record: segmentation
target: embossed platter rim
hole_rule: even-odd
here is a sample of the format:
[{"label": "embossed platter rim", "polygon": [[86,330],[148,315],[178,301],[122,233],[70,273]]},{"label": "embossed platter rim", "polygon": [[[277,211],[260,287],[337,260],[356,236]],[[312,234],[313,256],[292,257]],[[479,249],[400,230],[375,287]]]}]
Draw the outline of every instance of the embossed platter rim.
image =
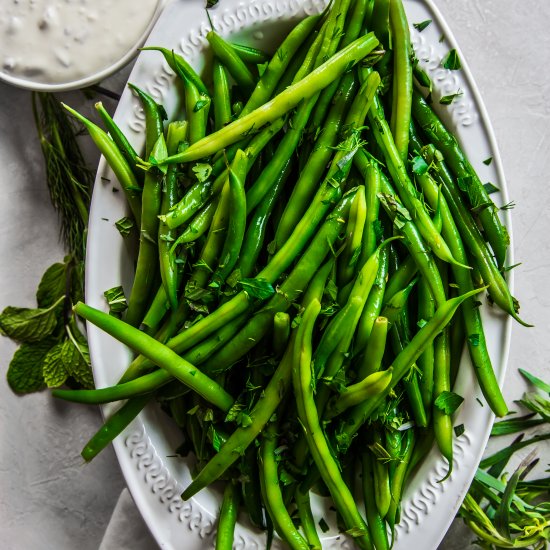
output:
[{"label": "embossed platter rim", "polygon": [[[149,406],[114,443],[115,449],[129,488],[148,526],[162,548],[184,548],[194,550],[211,546],[215,529],[215,516],[219,505],[214,491],[204,491],[185,504],[179,497],[181,490],[191,481],[186,463],[169,457],[180,442],[177,433],[157,408]],[[493,417],[487,406],[481,407],[475,398],[483,399],[477,384],[472,382],[471,369],[465,364],[455,386],[466,399],[454,424],[465,424],[466,432],[455,443],[455,472],[444,485],[436,482],[443,477],[445,465],[435,449],[412,479],[404,498],[402,516],[395,548],[404,549],[416,544],[425,549],[436,548],[449,525],[468,487],[486,443]],[[463,70],[452,73],[440,67],[440,60],[450,48],[457,46],[446,24],[430,0],[404,0],[410,23],[432,19],[432,24],[421,33],[413,29],[412,36],[419,58],[432,77],[436,88],[435,98],[462,90],[462,97],[443,112],[445,121],[453,127],[484,181],[493,181],[502,191],[497,201],[504,203],[508,200],[500,159],[484,107],[462,56]],[[112,193],[113,177],[102,159],[99,167],[90,220],[86,282],[88,304],[105,309],[102,293],[107,288],[131,281],[131,253],[112,224],[126,213],[122,193]],[[259,0],[248,2],[241,0],[225,0],[211,13],[217,30],[257,45],[283,33],[289,22],[322,8],[323,0]],[[183,53],[198,69],[202,67],[201,51],[209,25],[200,0],[189,0],[168,5],[147,42],[172,48]],[[128,362],[128,350],[94,328],[89,326],[89,338],[95,377],[98,387],[114,383]],[[170,114],[177,108],[175,95],[170,93],[173,76],[158,56],[143,53],[140,57],[129,79],[162,101]],[[500,382],[504,376],[510,337],[510,320],[484,307],[484,317],[491,354]],[[142,115],[134,98],[126,91],[120,102],[115,118],[137,149],[141,146]],[[236,532],[236,548],[262,548],[263,540],[257,532],[241,525]],[[327,548],[351,548],[352,544],[341,535],[326,541]],[[181,21],[193,21],[193,27],[185,32],[181,30]],[[483,165],[481,161],[490,156],[494,159],[490,166]],[[509,214],[505,212],[505,221],[510,229]],[[107,415],[113,408],[105,407]]]}]

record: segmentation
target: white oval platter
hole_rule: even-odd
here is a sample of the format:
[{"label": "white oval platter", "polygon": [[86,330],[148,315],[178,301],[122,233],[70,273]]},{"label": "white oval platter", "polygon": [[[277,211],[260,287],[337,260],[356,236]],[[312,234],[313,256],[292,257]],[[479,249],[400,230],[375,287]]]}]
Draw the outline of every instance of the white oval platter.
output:
[{"label": "white oval platter", "polygon": [[[161,548],[195,550],[213,547],[220,493],[208,488],[186,503],[179,496],[191,480],[187,461],[174,457],[174,451],[181,442],[181,436],[168,417],[152,404],[146,408],[113,443],[128,486],[145,521]],[[453,423],[465,425],[465,433],[455,440],[453,474],[443,483],[437,483],[446,473],[446,464],[435,448],[410,480],[404,496],[401,522],[397,529],[396,550],[412,548],[435,549],[452,521],[468,488],[487,441],[493,416],[482,395],[465,352],[455,390],[466,398]],[[441,60],[451,48],[459,49],[447,25],[431,0],[405,0],[413,42],[418,57],[434,82],[434,101],[446,123],[452,127],[482,180],[494,183],[501,191],[494,196],[497,203],[506,204],[508,198],[499,154],[486,112],[467,66],[461,55],[462,71],[450,71],[441,67]],[[132,278],[133,255],[113,224],[127,213],[123,195],[112,191],[118,184],[102,158],[95,185],[90,221],[86,273],[87,303],[105,311],[104,290],[122,283],[128,291]],[[218,32],[238,42],[271,49],[291,26],[308,14],[319,12],[324,6],[324,0],[222,0],[210,13],[213,25]],[[165,9],[146,42],[150,45],[164,46],[184,55],[199,71],[204,65],[205,36],[210,27],[202,0],[187,0],[171,3]],[[145,52],[140,55],[129,79],[164,104],[170,116],[178,108],[173,75],[158,53]],[[131,358],[130,351],[94,327],[87,326],[96,386],[102,387],[116,383]],[[509,347],[511,323],[509,318],[484,304],[482,308],[489,350],[499,381],[504,377]],[[125,90],[114,118],[138,151],[143,145],[143,114],[135,98]],[[243,516],[236,530],[234,549],[265,548],[265,535],[248,526]],[[353,548],[353,542],[337,532],[328,531],[323,542],[325,548]],[[463,94],[447,108],[438,104],[439,97],[459,91]],[[433,21],[421,34],[411,25],[428,19]],[[314,513],[325,515],[320,502],[315,505]],[[504,220],[510,232],[509,213],[504,212]],[[115,409],[106,405],[103,412],[107,415]],[[488,167],[482,161],[490,157],[494,160]],[[276,539],[274,548],[283,546]]]}]

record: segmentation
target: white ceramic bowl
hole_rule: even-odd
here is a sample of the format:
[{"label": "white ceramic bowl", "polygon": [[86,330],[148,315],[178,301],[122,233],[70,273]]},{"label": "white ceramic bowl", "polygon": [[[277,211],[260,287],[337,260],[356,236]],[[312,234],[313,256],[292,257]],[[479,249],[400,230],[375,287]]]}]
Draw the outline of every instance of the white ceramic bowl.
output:
[{"label": "white ceramic bowl", "polygon": [[[135,37],[135,41],[130,48],[122,51],[117,59],[105,66],[93,71],[86,76],[58,82],[45,82],[16,75],[0,67],[0,80],[15,86],[36,91],[49,92],[59,92],[84,88],[102,81],[122,68],[136,57],[139,49],[145,42],[165,6],[171,0],[157,0],[156,4],[152,10],[150,20],[141,33]],[[109,47],[109,37],[99,36],[91,36],[89,45],[89,49]],[[131,6],[128,2],[129,9],[140,9]],[[48,47],[45,36],[45,42],[44,47]],[[36,32],[29,28],[27,32]]]}]

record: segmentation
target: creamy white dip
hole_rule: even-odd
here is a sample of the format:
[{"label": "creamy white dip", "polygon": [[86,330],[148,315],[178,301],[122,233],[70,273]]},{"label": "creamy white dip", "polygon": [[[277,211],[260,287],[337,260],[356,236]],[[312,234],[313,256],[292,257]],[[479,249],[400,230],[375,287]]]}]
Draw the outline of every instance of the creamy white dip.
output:
[{"label": "creamy white dip", "polygon": [[132,50],[151,21],[159,0],[0,0],[0,55],[2,72],[31,81],[50,84],[72,82],[106,69]]}]

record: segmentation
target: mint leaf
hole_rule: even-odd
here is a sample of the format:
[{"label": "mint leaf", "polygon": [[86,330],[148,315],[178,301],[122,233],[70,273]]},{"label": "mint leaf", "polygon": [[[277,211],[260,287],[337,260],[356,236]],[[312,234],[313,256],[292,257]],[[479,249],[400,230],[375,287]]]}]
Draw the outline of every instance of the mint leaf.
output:
[{"label": "mint leaf", "polygon": [[422,175],[426,173],[428,171],[429,167],[425,160],[420,156],[415,156],[411,161],[411,168],[414,174],[418,175]]},{"label": "mint leaf", "polygon": [[197,163],[191,168],[196,177],[199,182],[202,183],[208,180],[212,172],[212,165],[205,163]]},{"label": "mint leaf", "polygon": [[254,298],[261,300],[265,300],[269,298],[275,294],[275,291],[272,285],[267,281],[263,279],[253,278],[243,278],[238,282],[238,286],[247,293],[249,297]]},{"label": "mint leaf", "polygon": [[114,223],[115,225],[121,235],[124,237],[128,236],[135,225],[134,221],[128,217],[124,217]]},{"label": "mint leaf", "polygon": [[444,68],[451,70],[461,70],[461,63],[456,49],[451,49],[448,53],[444,58],[441,63]]},{"label": "mint leaf", "polygon": [[44,358],[42,372],[46,385],[51,388],[61,386],[66,380],[69,375],[63,361],[62,354],[65,342],[56,344],[53,348],[52,347]]},{"label": "mint leaf", "polygon": [[109,307],[109,314],[115,316],[125,311],[128,306],[126,298],[122,286],[117,286],[112,288],[105,291],[104,294],[106,300]]},{"label": "mint leaf", "polygon": [[432,23],[432,20],[430,19],[417,23],[415,23],[413,24],[414,28],[418,30],[418,32],[421,32],[426,28]]},{"label": "mint leaf", "polygon": [[66,274],[67,264],[61,263],[55,263],[49,267],[43,275],[38,287],[36,295],[37,303],[39,308],[48,308],[61,297],[65,295],[66,287]]},{"label": "mint leaf", "polygon": [[6,307],[0,316],[0,330],[13,340],[24,342],[36,342],[45,338],[51,334],[57,325],[57,320],[56,309],[64,301],[64,295],[49,307],[32,309],[28,308],[19,308],[10,306]]},{"label": "mint leaf", "polygon": [[78,383],[85,388],[94,389],[94,382],[91,370],[89,352],[88,346],[83,336],[79,332],[77,337],[70,332],[70,337],[64,341],[61,351],[61,358],[66,371]]},{"label": "mint leaf", "polygon": [[434,405],[445,414],[449,416],[453,414],[459,407],[464,400],[461,396],[453,392],[448,391],[444,391],[439,394],[435,401]]},{"label": "mint leaf", "polygon": [[45,385],[42,372],[42,364],[47,354],[55,343],[55,339],[48,338],[38,342],[22,344],[15,353],[9,365],[7,373],[7,380],[10,387],[13,391],[20,394],[34,392],[43,389]]}]

